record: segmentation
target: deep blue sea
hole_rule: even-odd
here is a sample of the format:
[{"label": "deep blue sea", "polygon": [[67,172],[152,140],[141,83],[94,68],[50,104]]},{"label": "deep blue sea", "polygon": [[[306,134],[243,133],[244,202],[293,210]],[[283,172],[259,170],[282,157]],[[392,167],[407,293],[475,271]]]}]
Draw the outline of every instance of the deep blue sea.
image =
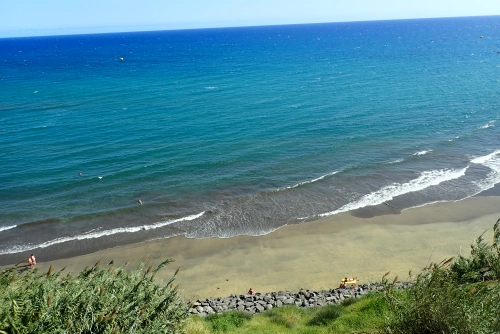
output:
[{"label": "deep blue sea", "polygon": [[500,183],[500,17],[485,17],[408,20],[123,33],[0,39],[0,262],[6,263],[35,251],[40,258],[60,258],[141,241],[183,235],[190,238],[224,237],[267,234],[287,224],[294,224],[384,203],[403,209],[440,201],[454,201],[473,196]]}]

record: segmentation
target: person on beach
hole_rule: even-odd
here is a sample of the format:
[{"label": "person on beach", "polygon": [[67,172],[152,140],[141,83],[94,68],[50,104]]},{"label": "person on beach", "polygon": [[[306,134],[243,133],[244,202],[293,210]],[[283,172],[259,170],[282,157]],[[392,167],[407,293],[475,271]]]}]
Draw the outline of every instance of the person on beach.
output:
[{"label": "person on beach", "polygon": [[251,287],[248,292],[249,295],[254,295],[255,293],[255,292]]},{"label": "person on beach", "polygon": [[342,281],[341,279],[340,288],[346,288],[346,284],[348,283],[351,284],[351,289],[353,289],[355,287],[357,279],[357,277],[349,278],[345,277]]},{"label": "person on beach", "polygon": [[34,255],[35,254],[30,254],[32,255],[28,258],[28,262],[31,269],[33,269],[36,264],[36,259]]}]

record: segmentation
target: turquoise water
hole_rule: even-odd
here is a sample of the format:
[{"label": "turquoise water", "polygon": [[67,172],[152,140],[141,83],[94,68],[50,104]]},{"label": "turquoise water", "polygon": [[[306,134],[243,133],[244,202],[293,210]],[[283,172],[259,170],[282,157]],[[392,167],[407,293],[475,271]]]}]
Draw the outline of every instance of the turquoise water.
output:
[{"label": "turquoise water", "polygon": [[500,134],[498,130],[500,83],[500,17],[459,18],[322,24],[0,39],[0,262],[7,262],[33,250],[45,258],[64,257],[119,245],[183,234],[190,238],[223,237],[266,234],[286,224],[295,224],[359,208],[385,203],[402,209],[439,201],[454,201],[469,197],[500,183]]}]

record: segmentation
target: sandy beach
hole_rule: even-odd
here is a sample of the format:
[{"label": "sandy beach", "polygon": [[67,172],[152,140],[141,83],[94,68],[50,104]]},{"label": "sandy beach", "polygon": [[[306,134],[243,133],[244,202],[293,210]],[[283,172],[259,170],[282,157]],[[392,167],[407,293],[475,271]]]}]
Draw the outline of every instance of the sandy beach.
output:
[{"label": "sandy beach", "polygon": [[283,290],[314,289],[326,289],[337,287],[341,278],[345,276],[357,276],[361,282],[371,282],[379,280],[385,272],[391,271],[391,277],[397,275],[402,279],[407,278],[410,270],[417,271],[431,261],[437,262],[461,252],[467,254],[474,239],[486,230],[485,239],[491,241],[493,223],[500,217],[500,197],[474,197],[459,202],[439,203],[406,210],[399,214],[391,214],[365,218],[356,217],[351,213],[345,213],[308,223],[286,226],[270,234],[256,237],[242,236],[225,239],[190,239],[178,237],[119,247],[81,256],[44,263],[42,259],[38,259],[40,270],[46,270],[51,263],[57,271],[67,266],[66,271],[77,272],[102,258],[105,263],[112,259],[117,264],[130,263],[128,267],[134,267],[144,256],[149,256],[148,262],[157,264],[167,258],[173,258],[177,261],[159,273],[159,279],[168,279],[177,268],[181,268],[176,282],[185,299],[216,297],[244,293],[251,287],[257,291],[263,292]]}]

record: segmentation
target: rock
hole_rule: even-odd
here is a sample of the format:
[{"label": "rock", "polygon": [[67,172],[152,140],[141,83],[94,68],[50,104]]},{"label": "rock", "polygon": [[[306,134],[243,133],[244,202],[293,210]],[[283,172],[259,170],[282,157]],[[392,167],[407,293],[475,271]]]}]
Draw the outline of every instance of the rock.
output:
[{"label": "rock", "polygon": [[[225,298],[220,297],[192,302],[185,302],[189,313],[193,314],[197,314],[201,317],[215,313],[221,313],[230,310],[246,311],[253,314],[280,307],[287,305],[295,305],[302,308],[319,307],[328,304],[340,304],[344,299],[355,298],[359,298],[371,291],[378,292],[385,288],[379,284],[365,284],[352,289],[342,289],[338,288],[327,290],[316,291],[301,289],[296,293],[292,293],[284,291],[272,292],[264,294],[248,295],[231,295]],[[396,282],[393,289],[406,289],[411,287],[412,283],[402,282]]]},{"label": "rock", "polygon": [[307,290],[301,289],[299,292],[299,294],[305,297],[305,298],[309,298],[310,294]]}]

